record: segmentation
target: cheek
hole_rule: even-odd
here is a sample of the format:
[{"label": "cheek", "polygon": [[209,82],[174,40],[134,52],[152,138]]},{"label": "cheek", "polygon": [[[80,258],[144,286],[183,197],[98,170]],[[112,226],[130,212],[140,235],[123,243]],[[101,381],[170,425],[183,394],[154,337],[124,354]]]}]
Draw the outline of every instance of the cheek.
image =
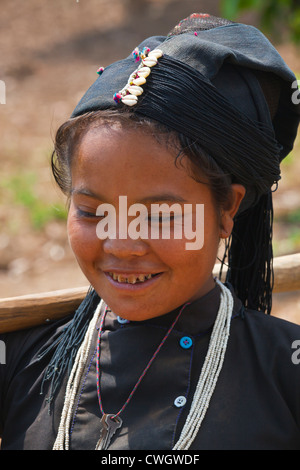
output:
[{"label": "cheek", "polygon": [[192,267],[195,263],[202,263],[206,261],[209,263],[214,263],[217,255],[220,239],[220,228],[218,219],[216,213],[210,205],[203,206],[196,215],[188,215],[181,227],[179,231],[179,239],[174,239],[174,226],[172,229],[172,234],[171,239],[165,240],[161,238],[157,241],[151,239],[151,244],[154,251],[159,254],[162,259],[168,259],[171,264],[183,264],[188,271],[189,263]]},{"label": "cheek", "polygon": [[217,255],[219,243],[219,238],[211,234],[204,234],[204,242],[202,248],[196,249],[198,245],[202,243],[202,235],[192,240],[185,239],[179,240],[151,240],[151,250],[165,265],[169,267],[169,272],[173,279],[180,278],[182,283],[188,281],[196,282],[199,277],[204,276],[211,273],[215,263]]},{"label": "cheek", "polygon": [[68,221],[67,225],[69,242],[72,250],[77,259],[82,262],[92,262],[97,256],[99,252],[101,243],[96,234],[96,225],[91,223],[85,223],[81,220],[72,212],[70,212],[68,217]]}]

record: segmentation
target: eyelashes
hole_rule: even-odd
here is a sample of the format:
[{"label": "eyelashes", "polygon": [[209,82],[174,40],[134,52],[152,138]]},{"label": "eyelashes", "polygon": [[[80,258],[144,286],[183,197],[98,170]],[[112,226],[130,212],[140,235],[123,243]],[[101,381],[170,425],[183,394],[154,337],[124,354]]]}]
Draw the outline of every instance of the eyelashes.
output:
[{"label": "eyelashes", "polygon": [[[155,214],[149,215],[147,219],[148,223],[157,223],[161,224],[169,222],[175,222],[181,218],[180,216],[172,215],[169,213],[165,214]],[[77,207],[76,212],[77,217],[82,218],[94,220],[99,220],[105,218],[105,216],[103,215],[98,215],[94,212],[86,211],[78,208]]]},{"label": "eyelashes", "polygon": [[85,211],[84,211],[81,209],[77,208],[76,211],[76,215],[80,218],[98,219],[103,218],[103,216],[96,215],[96,213]]}]

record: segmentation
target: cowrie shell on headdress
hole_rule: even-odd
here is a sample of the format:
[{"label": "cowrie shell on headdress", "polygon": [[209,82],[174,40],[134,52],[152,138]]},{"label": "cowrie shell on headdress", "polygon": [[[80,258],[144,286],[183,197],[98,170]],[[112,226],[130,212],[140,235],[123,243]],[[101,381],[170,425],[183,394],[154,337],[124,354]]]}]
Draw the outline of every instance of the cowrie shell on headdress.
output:
[{"label": "cowrie shell on headdress", "polygon": [[142,85],[146,83],[146,79],[143,77],[138,77],[133,80],[133,84],[138,86],[141,85]]},{"label": "cowrie shell on headdress", "polygon": [[143,88],[142,88],[139,86],[134,85],[130,85],[127,89],[127,91],[131,94],[136,96],[140,96],[143,92]]},{"label": "cowrie shell on headdress", "polygon": [[151,57],[151,59],[153,55],[155,58],[159,58],[162,57],[163,53],[160,49],[156,49],[154,50],[149,52],[148,57]]},{"label": "cowrie shell on headdress", "polygon": [[141,67],[138,71],[138,75],[141,77],[145,77],[145,78],[149,76],[151,72],[151,69],[148,67]]},{"label": "cowrie shell on headdress", "polygon": [[137,96],[130,94],[128,94],[121,99],[122,103],[128,105],[128,106],[132,106],[136,104],[138,100]]},{"label": "cowrie shell on headdress", "polygon": [[148,67],[152,67],[156,65],[157,64],[157,60],[154,56],[150,58],[149,55],[147,58],[143,59],[142,63]]},{"label": "cowrie shell on headdress", "polygon": [[135,71],[131,73],[127,83],[122,90],[117,93],[115,93],[113,98],[117,103],[121,102],[126,105],[131,106],[135,105],[138,101],[138,96],[140,96],[144,91],[140,85],[144,85],[146,82],[146,78],[151,74],[151,68],[157,64],[158,60],[163,54],[162,50],[156,49],[150,52],[150,48],[144,47],[140,53],[137,47],[133,54],[136,59],[137,56],[142,59],[142,61]]}]

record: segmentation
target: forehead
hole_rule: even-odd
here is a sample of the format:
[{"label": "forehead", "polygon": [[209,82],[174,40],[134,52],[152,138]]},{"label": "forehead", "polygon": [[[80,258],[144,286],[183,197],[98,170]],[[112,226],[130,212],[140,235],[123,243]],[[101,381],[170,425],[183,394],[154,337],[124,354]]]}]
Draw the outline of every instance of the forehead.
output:
[{"label": "forehead", "polygon": [[92,191],[102,189],[108,195],[115,196],[121,194],[139,198],[145,197],[156,192],[172,192],[183,197],[190,193],[194,195],[205,190],[205,185],[200,184],[192,178],[188,169],[187,159],[185,157],[180,163],[176,164],[176,157],[178,153],[174,146],[168,145],[163,135],[154,135],[150,133],[149,129],[145,131],[139,128],[125,127],[117,122],[92,128],[83,136],[77,150],[72,166],[72,188],[84,187]]},{"label": "forehead", "polygon": [[80,171],[82,177],[90,178],[97,174],[100,176],[105,176],[109,179],[119,174],[121,179],[127,179],[134,178],[137,182],[137,177],[143,178],[144,174],[148,179],[163,172],[166,183],[167,181],[167,173],[179,174],[175,164],[176,153],[175,150],[170,150],[162,139],[159,140],[147,130],[125,126],[117,121],[112,123],[95,127],[88,130],[81,140],[73,164],[74,170],[74,176],[76,176],[76,172]]},{"label": "forehead", "polygon": [[110,158],[115,166],[122,166],[130,160],[132,164],[143,162],[143,166],[148,166],[163,165],[174,160],[177,152],[174,145],[169,145],[166,132],[162,132],[137,123],[136,125],[123,123],[117,120],[99,125],[95,125],[88,130],[81,139],[78,149],[77,156],[77,161],[85,159],[85,163],[94,161],[99,164],[104,163],[106,158]]}]

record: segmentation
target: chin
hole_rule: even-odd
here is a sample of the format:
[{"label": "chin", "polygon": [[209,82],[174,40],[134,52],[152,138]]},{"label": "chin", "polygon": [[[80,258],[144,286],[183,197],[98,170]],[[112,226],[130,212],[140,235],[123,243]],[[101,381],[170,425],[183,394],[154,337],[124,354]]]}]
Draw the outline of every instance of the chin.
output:
[{"label": "chin", "polygon": [[111,310],[117,315],[125,319],[132,321],[142,321],[161,316],[167,313],[173,309],[172,306],[168,309],[155,302],[152,306],[148,300],[140,298],[138,299],[116,299],[115,296],[106,295],[104,292],[102,296],[97,292]]},{"label": "chin", "polygon": [[121,317],[131,321],[142,321],[157,317],[163,315],[165,312],[160,311],[154,308],[153,309],[149,308],[149,304],[147,307],[143,307],[138,301],[134,301],[129,303],[110,302],[103,299],[115,314]]}]

